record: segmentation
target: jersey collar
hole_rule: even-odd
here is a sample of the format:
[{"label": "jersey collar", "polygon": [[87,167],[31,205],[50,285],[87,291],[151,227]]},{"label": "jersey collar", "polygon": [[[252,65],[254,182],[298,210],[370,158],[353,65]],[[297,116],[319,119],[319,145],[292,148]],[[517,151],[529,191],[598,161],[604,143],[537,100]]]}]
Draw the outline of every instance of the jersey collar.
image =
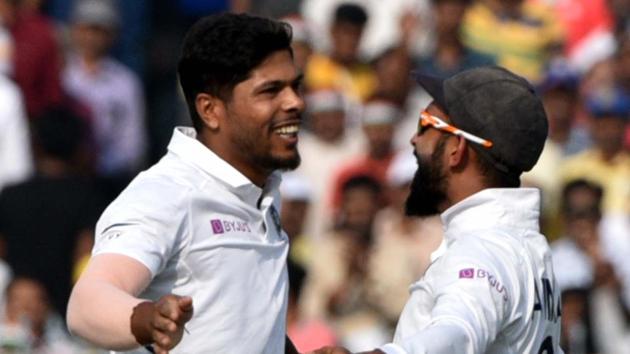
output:
[{"label": "jersey collar", "polygon": [[476,230],[499,228],[504,227],[539,231],[539,225],[540,191],[535,188],[493,188],[483,190],[470,196],[449,208],[440,215],[445,228],[445,237],[447,241],[459,235]]},{"label": "jersey collar", "polygon": [[186,127],[176,127],[171,140],[168,146],[168,151],[176,155],[186,162],[197,167],[207,174],[219,180],[229,187],[249,204],[256,206],[264,195],[267,195],[278,189],[281,179],[279,171],[275,171],[266,181],[264,190],[257,186],[243,174],[196,139],[196,132],[194,128]]}]

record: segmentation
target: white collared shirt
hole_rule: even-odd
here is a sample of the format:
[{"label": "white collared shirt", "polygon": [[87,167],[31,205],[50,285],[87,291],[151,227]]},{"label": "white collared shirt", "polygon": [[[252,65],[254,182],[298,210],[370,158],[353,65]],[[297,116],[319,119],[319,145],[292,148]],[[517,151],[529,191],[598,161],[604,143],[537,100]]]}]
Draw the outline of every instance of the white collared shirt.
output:
[{"label": "white collared shirt", "polygon": [[30,144],[30,137],[27,117],[22,97],[18,86],[0,71],[0,191],[5,187],[9,185],[18,183],[23,181],[30,177],[33,171],[33,165]]},{"label": "white collared shirt", "polygon": [[284,352],[286,327],[285,323],[288,285],[286,262],[289,244],[286,234],[281,231],[278,215],[280,177],[278,173],[271,174],[263,191],[242,174],[195,139],[194,128],[176,128],[166,154],[158,163],[138,176],[106,210],[97,224],[96,241],[93,254],[112,253],[122,254],[140,261],[152,272],[153,280],[140,297],[153,300],[170,293],[192,297],[195,311],[182,340],[170,353],[264,353],[275,354]]},{"label": "white collared shirt", "polygon": [[98,66],[99,70],[95,72],[88,70],[84,61],[77,54],[69,56],[62,75],[64,89],[88,108],[92,118],[91,122],[95,139],[97,144],[97,169],[100,174],[111,175],[136,171],[142,164],[147,145],[145,129],[144,94],[141,82],[137,75],[131,70],[113,58],[107,57],[102,59]]},{"label": "white collared shirt", "polygon": [[445,239],[441,246],[432,256],[432,263],[424,276],[410,287],[411,294],[398,322],[394,342],[381,347],[388,354],[440,354],[445,353],[480,354],[563,353],[559,346],[560,334],[560,293],[554,275],[549,247],[545,238],[539,232],[539,193],[537,189],[520,188],[516,189],[486,189],[471,196],[451,207],[441,215],[445,229]]}]

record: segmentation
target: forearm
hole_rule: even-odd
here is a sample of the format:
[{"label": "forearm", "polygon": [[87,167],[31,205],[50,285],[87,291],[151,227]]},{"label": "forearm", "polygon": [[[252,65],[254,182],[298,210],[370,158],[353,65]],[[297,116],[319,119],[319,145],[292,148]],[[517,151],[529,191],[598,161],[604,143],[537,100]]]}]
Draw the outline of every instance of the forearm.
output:
[{"label": "forearm", "polygon": [[444,323],[429,327],[417,333],[406,338],[401,343],[385,345],[378,349],[387,354],[420,354],[433,353],[437,354],[458,353],[477,353],[481,351],[475,351],[470,331],[461,326],[454,323]]},{"label": "forearm", "polygon": [[67,315],[68,327],[72,333],[79,336],[96,345],[113,350],[126,350],[134,348],[139,346],[132,334],[130,327],[130,320],[134,306],[145,300],[139,299],[104,281],[80,279],[75,286],[69,301]]}]

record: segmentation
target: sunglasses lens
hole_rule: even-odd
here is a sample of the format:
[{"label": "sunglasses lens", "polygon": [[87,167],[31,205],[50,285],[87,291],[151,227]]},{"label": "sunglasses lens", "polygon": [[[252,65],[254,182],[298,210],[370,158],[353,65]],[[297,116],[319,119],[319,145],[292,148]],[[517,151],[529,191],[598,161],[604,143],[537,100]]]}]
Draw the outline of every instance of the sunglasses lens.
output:
[{"label": "sunglasses lens", "polygon": [[418,122],[418,129],[417,131],[418,135],[422,135],[428,128],[430,124],[423,118],[421,117]]}]

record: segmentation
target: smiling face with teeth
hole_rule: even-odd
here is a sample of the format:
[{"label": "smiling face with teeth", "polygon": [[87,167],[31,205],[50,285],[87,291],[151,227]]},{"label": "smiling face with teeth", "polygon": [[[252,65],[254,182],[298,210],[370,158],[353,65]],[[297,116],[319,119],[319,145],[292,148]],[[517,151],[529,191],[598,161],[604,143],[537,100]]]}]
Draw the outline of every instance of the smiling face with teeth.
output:
[{"label": "smiling face with teeth", "polygon": [[210,119],[204,119],[207,126],[200,138],[202,142],[258,185],[262,185],[273,170],[282,169],[294,169],[300,164],[300,158],[297,147],[298,137],[304,106],[301,90],[302,75],[298,73],[289,50],[281,50],[272,53],[259,65],[252,70],[248,78],[235,86],[230,98],[225,101],[215,98]]}]

